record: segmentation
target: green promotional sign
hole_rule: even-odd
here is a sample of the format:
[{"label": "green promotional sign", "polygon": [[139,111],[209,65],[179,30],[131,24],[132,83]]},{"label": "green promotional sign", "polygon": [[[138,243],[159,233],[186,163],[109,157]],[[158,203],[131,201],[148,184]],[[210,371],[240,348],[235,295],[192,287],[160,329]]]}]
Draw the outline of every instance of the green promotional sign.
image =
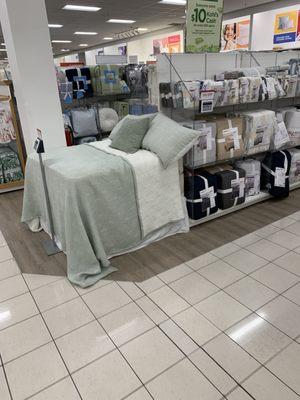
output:
[{"label": "green promotional sign", "polygon": [[186,27],[186,37],[185,42],[186,52],[196,53],[201,52],[220,52],[220,41],[223,10],[223,0],[187,0]]}]

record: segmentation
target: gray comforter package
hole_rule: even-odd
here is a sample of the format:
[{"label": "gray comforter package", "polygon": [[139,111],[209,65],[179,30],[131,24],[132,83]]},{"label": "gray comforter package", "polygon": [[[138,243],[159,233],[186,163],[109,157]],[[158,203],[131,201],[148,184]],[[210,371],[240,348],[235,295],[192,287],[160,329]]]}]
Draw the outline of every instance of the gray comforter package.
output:
[{"label": "gray comforter package", "polygon": [[187,167],[194,168],[207,164],[212,163],[216,161],[216,123],[207,123],[204,121],[192,121],[188,122],[180,123],[185,127],[196,130],[201,132],[198,142],[193,147],[187,154],[184,159],[184,163]]},{"label": "gray comforter package", "polygon": [[[110,140],[88,145],[77,146],[55,150],[48,154],[43,155],[54,223],[55,239],[58,245],[67,255],[68,278],[73,283],[87,288],[117,269],[110,265],[109,258],[121,254],[126,253],[167,235],[185,231],[181,223],[185,218],[182,197],[180,193],[178,167],[177,162],[166,170],[162,167],[158,157],[149,152],[142,150],[132,156],[109,148]],[[27,222],[30,228],[37,230],[41,227],[49,234],[49,224],[37,154],[29,155],[26,168],[26,177],[23,207],[22,222]],[[173,208],[169,207],[170,199],[165,192],[166,181],[171,182],[172,190]],[[147,182],[151,181],[152,191]]]},{"label": "gray comforter package", "polygon": [[252,159],[248,159],[244,160],[240,160],[235,163],[236,167],[244,170],[246,174],[245,181],[245,189],[246,197],[258,195],[260,192],[261,165],[260,161]]}]

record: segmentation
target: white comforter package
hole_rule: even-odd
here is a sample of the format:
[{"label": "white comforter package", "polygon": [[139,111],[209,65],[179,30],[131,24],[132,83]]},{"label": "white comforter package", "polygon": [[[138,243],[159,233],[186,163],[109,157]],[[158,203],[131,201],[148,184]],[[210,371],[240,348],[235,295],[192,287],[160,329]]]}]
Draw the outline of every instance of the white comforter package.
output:
[{"label": "white comforter package", "polygon": [[188,152],[184,158],[184,163],[187,167],[194,168],[208,163],[212,163],[216,161],[216,123],[207,123],[204,121],[189,121],[181,124],[184,126],[201,132],[197,144],[193,146],[191,150]]},{"label": "white comforter package", "polygon": [[[167,169],[163,168],[162,164],[157,155],[145,150],[140,150],[133,154],[128,154],[110,147],[111,140],[108,139],[100,142],[96,142],[91,145],[104,151],[121,157],[127,161],[131,166],[135,175],[137,198],[139,206],[139,212],[141,220],[141,224],[144,236],[173,222],[186,219],[186,210],[183,205],[181,192],[178,166],[178,162],[174,162]],[[185,231],[189,231],[187,226]]]},{"label": "white comforter package", "polygon": [[240,160],[236,162],[235,166],[244,170],[245,170],[246,174],[245,181],[245,187],[246,197],[257,195],[260,193],[260,189],[261,169],[261,165],[260,161],[252,159],[248,159],[246,160]]},{"label": "white comforter package", "polygon": [[294,76],[288,75],[283,80],[283,88],[286,94],[286,97],[290,98],[296,96],[298,81],[298,76]]},{"label": "white comforter package", "polygon": [[295,184],[300,182],[300,149],[291,149],[289,151],[292,157],[291,162],[290,177],[289,175],[290,180],[290,184]]},{"label": "white comforter package", "polygon": [[300,145],[300,110],[296,109],[294,110],[290,110],[286,112],[285,117],[285,121],[286,127],[290,137],[290,143],[291,147],[295,147]]},{"label": "white comforter package", "polygon": [[188,109],[194,109],[194,107],[198,107],[199,106],[200,94],[200,88],[201,82],[199,81],[184,81],[182,85],[181,84],[183,96],[183,108]]},{"label": "white comforter package", "polygon": [[244,142],[245,146],[246,154],[250,155],[255,154],[262,152],[268,151],[270,149],[271,139],[275,133],[277,128],[278,128],[274,111],[266,110],[258,110],[260,111],[245,112],[241,114],[244,119]]}]

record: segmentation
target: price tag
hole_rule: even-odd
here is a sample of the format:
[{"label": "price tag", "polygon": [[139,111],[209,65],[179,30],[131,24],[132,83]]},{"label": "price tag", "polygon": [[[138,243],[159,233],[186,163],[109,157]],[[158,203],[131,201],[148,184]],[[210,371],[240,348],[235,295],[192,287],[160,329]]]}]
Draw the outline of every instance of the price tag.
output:
[{"label": "price tag", "polygon": [[214,187],[210,187],[210,188],[200,191],[200,196],[203,201],[202,208],[203,211],[206,211],[208,207],[209,208],[213,208],[216,207],[216,203],[215,196]]},{"label": "price tag", "polygon": [[275,187],[281,187],[285,188],[286,182],[286,173],[284,168],[281,168],[277,167],[275,171],[275,184],[274,182]]}]

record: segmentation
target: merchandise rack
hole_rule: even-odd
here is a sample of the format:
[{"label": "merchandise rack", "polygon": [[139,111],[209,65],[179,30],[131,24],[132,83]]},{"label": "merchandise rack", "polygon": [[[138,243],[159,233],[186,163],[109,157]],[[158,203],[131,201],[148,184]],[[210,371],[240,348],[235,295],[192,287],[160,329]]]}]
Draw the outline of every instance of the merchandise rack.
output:
[{"label": "merchandise rack", "polygon": [[67,104],[62,101],[61,102],[62,107],[63,111],[65,110],[69,110],[73,108],[82,107],[84,107],[107,101],[111,102],[114,101],[119,101],[132,98],[131,97],[131,93],[123,93],[119,94],[111,94],[96,96],[88,97],[80,99],[73,99],[72,103],[68,104]]},{"label": "merchandise rack", "polygon": [[[227,70],[254,67],[276,67],[283,64],[288,64],[290,59],[297,59],[300,65],[300,51],[296,49],[294,50],[272,51],[260,51],[256,52],[248,51],[236,51],[225,53],[201,53],[191,54],[187,53],[165,54],[158,55],[157,59],[158,83],[166,82],[214,79],[214,76]],[[211,114],[215,114],[264,109],[269,109],[274,110],[283,107],[300,105],[300,97],[283,97],[275,99],[248,103],[239,103],[234,105],[216,106]],[[258,195],[247,197],[245,203],[223,210],[219,209],[216,213],[198,220],[194,220],[190,219],[190,227],[196,226],[264,201],[273,198],[268,192],[261,191]],[[209,114],[202,114],[196,102],[194,108],[182,109],[184,108],[166,108],[159,105],[161,111],[171,118],[178,122],[182,122],[187,119],[196,121]],[[242,156],[225,160],[217,161],[193,168],[185,167],[186,170],[192,172],[196,170],[200,170],[210,166],[218,165],[238,160],[262,156],[265,152]],[[290,192],[300,188],[300,182],[290,186]]]},{"label": "merchandise rack", "polygon": [[[21,133],[19,126],[18,120],[18,116],[16,104],[14,97],[14,94],[12,82],[8,80],[0,81],[1,92],[7,93],[7,95],[0,95],[0,100],[9,101],[12,118],[13,125],[15,132],[16,136],[15,145],[22,171],[24,176],[25,170],[25,152],[23,146],[22,138]],[[24,185],[24,179],[10,182],[0,184],[0,193],[3,193],[16,190],[23,189]],[[0,147],[3,146],[1,143]]]},{"label": "merchandise rack", "polygon": [[[213,220],[220,217],[230,214],[234,212],[251,206],[273,198],[269,193],[262,191],[258,195],[254,196],[247,197],[245,203],[235,206],[225,210],[221,210],[219,209],[216,213],[206,217],[200,220],[195,220],[189,219],[190,223],[190,227],[193,227]],[[297,183],[290,186],[290,191],[297,190],[295,189],[300,189],[300,183]]]}]

